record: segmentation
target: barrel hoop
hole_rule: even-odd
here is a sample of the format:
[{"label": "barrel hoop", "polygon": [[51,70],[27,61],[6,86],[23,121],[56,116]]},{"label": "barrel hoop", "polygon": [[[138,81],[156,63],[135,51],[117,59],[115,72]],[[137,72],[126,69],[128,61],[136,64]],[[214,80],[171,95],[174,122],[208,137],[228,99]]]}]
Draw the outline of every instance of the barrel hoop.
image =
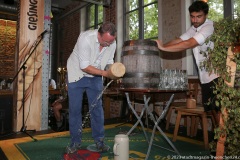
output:
[{"label": "barrel hoop", "polygon": [[139,88],[137,89],[151,88],[155,89],[158,88],[158,84],[146,83],[124,83],[123,86],[123,88]]},{"label": "barrel hoop", "polygon": [[124,77],[130,78],[131,77],[147,77],[145,78],[149,77],[152,78],[150,77],[155,78],[159,78],[160,74],[158,73],[146,73],[142,72],[144,73],[125,73]]},{"label": "barrel hoop", "polygon": [[157,46],[126,46],[122,48],[122,51],[137,50],[145,50],[158,51],[159,53],[159,50]]},{"label": "barrel hoop", "polygon": [[132,50],[128,51],[124,51],[122,52],[122,56],[124,56],[134,54],[149,55],[154,55],[159,56],[159,52],[158,51],[144,50]]}]

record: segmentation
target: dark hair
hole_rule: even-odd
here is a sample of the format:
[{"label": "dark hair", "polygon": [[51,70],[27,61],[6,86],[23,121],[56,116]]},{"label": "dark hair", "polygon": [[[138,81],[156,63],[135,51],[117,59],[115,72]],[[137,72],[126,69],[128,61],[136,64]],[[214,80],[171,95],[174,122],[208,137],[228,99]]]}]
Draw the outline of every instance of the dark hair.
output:
[{"label": "dark hair", "polygon": [[117,31],[115,25],[112,23],[110,22],[106,22],[102,24],[98,30],[98,31],[101,35],[105,33],[109,33],[110,35],[115,36]]},{"label": "dark hair", "polygon": [[199,0],[194,2],[193,2],[191,6],[189,7],[189,11],[190,13],[194,12],[198,12],[202,11],[206,14],[208,14],[209,8],[208,4],[206,2]]}]

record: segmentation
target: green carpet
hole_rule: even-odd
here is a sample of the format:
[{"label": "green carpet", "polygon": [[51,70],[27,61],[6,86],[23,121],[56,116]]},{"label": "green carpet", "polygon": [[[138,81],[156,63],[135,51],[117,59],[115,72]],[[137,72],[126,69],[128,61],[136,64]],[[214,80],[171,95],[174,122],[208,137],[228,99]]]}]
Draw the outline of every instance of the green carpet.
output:
[{"label": "green carpet", "polygon": [[[70,135],[66,136],[55,137],[47,139],[41,140],[35,142],[30,142],[15,144],[18,149],[23,153],[26,159],[35,160],[62,160],[65,150],[65,146],[69,145],[70,139]],[[143,159],[146,155],[148,148],[148,144],[144,136],[143,132],[139,129],[135,129],[129,137],[129,153],[130,159]],[[183,159],[191,159],[191,156],[206,156],[209,155],[209,151],[205,151],[203,145],[184,141],[178,140],[172,144],[180,151],[181,156],[188,156]],[[128,126],[122,126],[120,127],[114,127],[106,128],[105,133],[105,143],[111,147],[111,149],[109,152],[101,154],[102,160],[109,159],[109,160],[114,159],[114,155],[112,150],[114,143],[114,138],[117,134],[128,131],[131,128]],[[175,158],[176,154],[170,151],[160,148],[156,146],[152,146],[151,152],[149,160],[166,159],[170,158],[173,159],[177,159],[178,157]],[[91,137],[91,130],[85,130],[83,134],[82,145],[83,149],[87,149],[87,146],[94,143]],[[154,143],[166,148],[171,149],[171,147],[161,135],[160,135],[158,131],[155,137]],[[151,136],[151,132],[148,132],[149,137]],[[192,159],[197,159],[194,157],[192,157]]]}]

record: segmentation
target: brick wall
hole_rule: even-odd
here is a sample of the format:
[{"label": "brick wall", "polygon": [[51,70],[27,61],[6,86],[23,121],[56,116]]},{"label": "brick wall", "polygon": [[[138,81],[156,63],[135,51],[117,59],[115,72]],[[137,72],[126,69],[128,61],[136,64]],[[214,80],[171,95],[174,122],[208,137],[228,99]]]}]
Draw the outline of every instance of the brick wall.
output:
[{"label": "brick wall", "polygon": [[14,64],[15,52],[16,34],[16,21],[12,21],[0,19],[0,79],[5,79],[12,78],[14,75]]},{"label": "brick wall", "polygon": [[[66,67],[67,60],[72,51],[74,47],[78,37],[80,33],[80,21],[79,23],[80,17],[80,10],[79,10],[75,12],[71,14],[70,14],[63,18],[58,22],[59,28],[59,32],[58,30],[59,36],[58,43],[59,45],[58,58],[58,66]],[[78,3],[74,3],[73,5],[69,5],[66,9],[62,14],[63,15],[67,13],[80,4]]]},{"label": "brick wall", "polygon": [[[163,32],[162,38],[163,36],[163,42],[165,43],[181,35],[182,34],[181,27],[181,5],[181,1],[177,0],[170,0],[172,1],[166,0],[162,0],[162,18],[163,18],[161,23],[163,24],[162,28]],[[165,68],[170,69],[181,69],[182,67],[182,58],[183,56],[180,52],[179,54],[173,53],[168,52],[167,54],[163,54],[161,55],[164,60],[162,61],[162,65],[165,70]]]},{"label": "brick wall", "polygon": [[117,8],[116,4],[116,0],[112,0],[111,3],[112,4],[108,7],[105,7],[105,21],[109,21],[115,24],[116,24],[116,6]]}]

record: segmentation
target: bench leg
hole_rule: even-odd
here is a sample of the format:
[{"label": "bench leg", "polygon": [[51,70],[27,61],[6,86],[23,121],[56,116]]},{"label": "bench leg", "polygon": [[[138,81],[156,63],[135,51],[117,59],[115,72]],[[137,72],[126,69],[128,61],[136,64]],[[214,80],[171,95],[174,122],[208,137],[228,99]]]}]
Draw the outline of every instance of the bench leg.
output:
[{"label": "bench leg", "polygon": [[205,149],[208,149],[209,148],[208,135],[208,130],[207,123],[208,125],[207,118],[206,114],[203,114],[202,117],[203,132],[204,139],[204,143]]},{"label": "bench leg", "polygon": [[182,112],[180,111],[178,111],[175,125],[174,133],[173,138],[174,143],[175,142],[177,137],[178,132],[181,119],[181,116]]}]

